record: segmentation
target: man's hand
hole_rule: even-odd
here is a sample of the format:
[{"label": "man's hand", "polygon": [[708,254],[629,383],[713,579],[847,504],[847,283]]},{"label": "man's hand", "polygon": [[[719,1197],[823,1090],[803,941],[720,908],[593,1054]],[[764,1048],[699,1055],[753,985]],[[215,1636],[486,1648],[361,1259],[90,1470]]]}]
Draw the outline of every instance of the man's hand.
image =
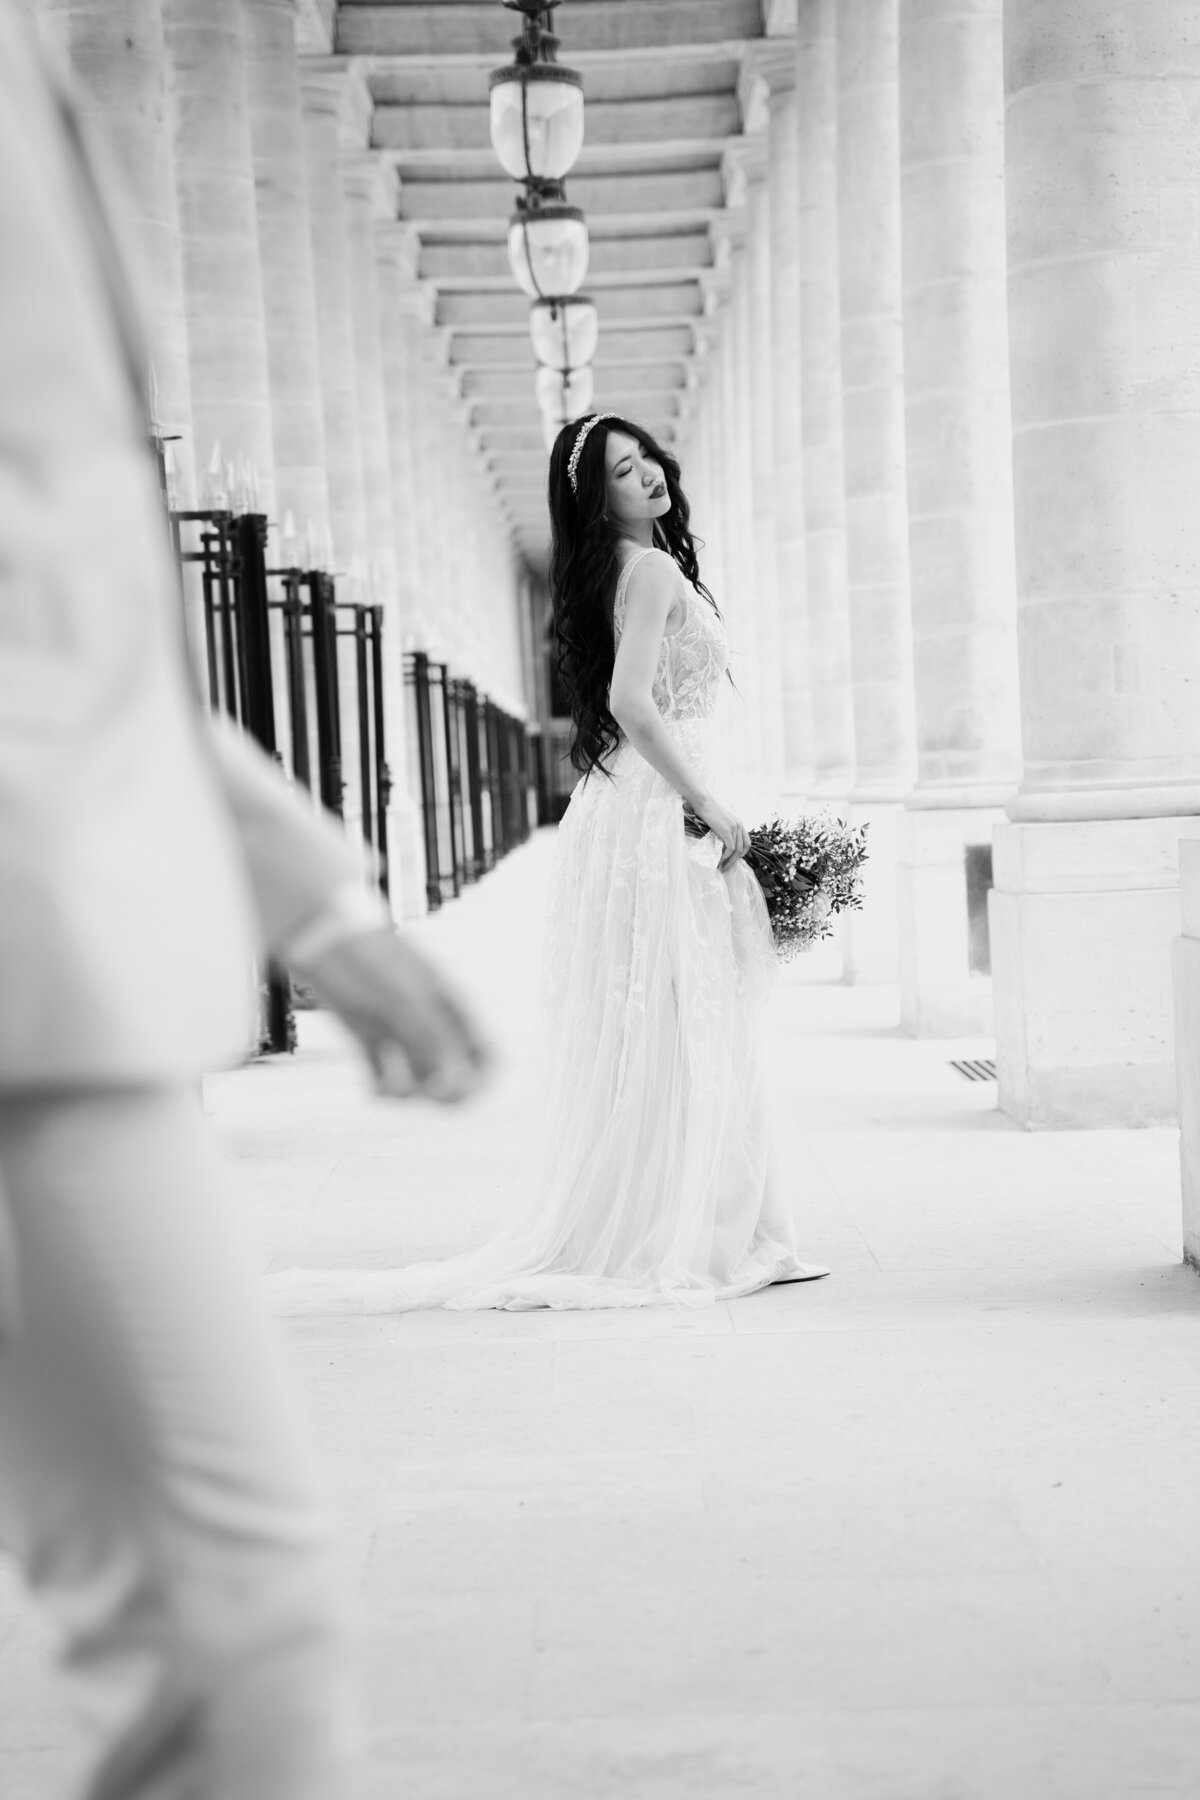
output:
[{"label": "man's hand", "polygon": [[464,1004],[438,970],[417,950],[387,927],[347,936],[305,964],[301,972],[320,1000],[334,1010],[358,1039],[374,1071],[377,1091],[395,1097],[425,1097],[446,1103],[460,1101],[474,1094],[485,1081],[494,1060],[492,1050]]}]

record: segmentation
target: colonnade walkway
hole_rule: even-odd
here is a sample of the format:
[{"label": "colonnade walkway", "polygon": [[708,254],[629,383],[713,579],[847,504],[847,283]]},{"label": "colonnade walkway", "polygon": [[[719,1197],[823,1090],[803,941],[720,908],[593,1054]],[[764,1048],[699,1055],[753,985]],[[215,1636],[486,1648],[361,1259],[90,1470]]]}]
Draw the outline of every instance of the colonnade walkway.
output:
[{"label": "colonnade walkway", "polygon": [[[697,1311],[290,1319],[286,1326],[334,1480],[365,1608],[373,1758],[368,1800],[608,1800],[1138,1800],[1195,1793],[1200,1772],[1200,1406],[1195,1402],[1200,1280],[1179,1266],[1176,1134],[1166,1131],[1023,1134],[994,1110],[994,1086],[965,1080],[950,1060],[982,1046],[913,1042],[897,1032],[895,990],[847,989],[819,957],[787,972],[777,999],[780,1097],[805,1253],[833,1266],[831,1278]],[[510,1051],[503,1079],[469,1113],[392,1107],[370,1100],[353,1052],[328,1018],[305,1014],[296,1059],[253,1066],[207,1083],[207,1102],[256,1218],[266,1266],[383,1264],[449,1252],[479,1240],[499,1213],[528,1122],[533,965],[551,841],[545,833],[417,931],[475,993]],[[0,1599],[0,1790],[7,1800],[48,1800],[57,1714],[37,1628],[8,1588]]]}]

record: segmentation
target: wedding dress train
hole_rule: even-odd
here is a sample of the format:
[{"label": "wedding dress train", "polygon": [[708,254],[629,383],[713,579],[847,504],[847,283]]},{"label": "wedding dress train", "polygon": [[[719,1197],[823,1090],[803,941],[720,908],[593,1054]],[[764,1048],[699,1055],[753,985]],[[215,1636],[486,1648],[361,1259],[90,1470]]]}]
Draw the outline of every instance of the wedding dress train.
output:
[{"label": "wedding dress train", "polygon": [[[669,1303],[696,1306],[828,1272],[798,1257],[789,1207],[772,1177],[757,1041],[759,1017],[777,966],[766,909],[758,882],[742,862],[721,874],[719,841],[685,836],[680,795],[624,740],[609,759],[610,778],[594,773],[576,787],[559,829],[544,955],[543,997],[545,1045],[538,1141],[524,1204],[497,1237],[467,1254],[393,1270],[289,1271],[269,1278],[278,1311],[624,1307]],[[718,692],[728,664],[728,641],[716,612],[678,572],[683,622],[663,643],[653,690],[656,706],[693,767],[704,767]],[[614,605],[614,629],[619,639],[630,573],[645,551],[631,556],[622,570]]]}]

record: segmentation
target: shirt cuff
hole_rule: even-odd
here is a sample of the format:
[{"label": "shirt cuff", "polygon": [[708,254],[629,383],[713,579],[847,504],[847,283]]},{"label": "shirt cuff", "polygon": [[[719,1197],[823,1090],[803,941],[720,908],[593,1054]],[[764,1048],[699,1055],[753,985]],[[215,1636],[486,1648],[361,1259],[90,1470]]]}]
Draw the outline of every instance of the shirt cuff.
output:
[{"label": "shirt cuff", "polygon": [[321,907],[307,918],[276,947],[276,955],[282,963],[303,967],[311,964],[345,941],[368,932],[392,928],[393,922],[385,901],[378,891],[369,891],[356,880],[336,887]]}]

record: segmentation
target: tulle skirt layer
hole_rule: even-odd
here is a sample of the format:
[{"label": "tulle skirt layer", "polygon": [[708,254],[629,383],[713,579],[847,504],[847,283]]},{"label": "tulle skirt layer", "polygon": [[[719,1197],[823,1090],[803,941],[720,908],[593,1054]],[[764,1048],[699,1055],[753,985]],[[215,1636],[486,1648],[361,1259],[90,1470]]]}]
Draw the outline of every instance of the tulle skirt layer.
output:
[{"label": "tulle skirt layer", "polygon": [[292,1272],[273,1278],[279,1310],[397,1310],[416,1308],[583,1308],[706,1303],[826,1271],[798,1260],[790,1213],[773,1182],[758,1042],[759,1017],[777,968],[768,919],[758,882],[741,863],[721,874],[716,840],[685,837],[680,797],[640,756],[624,745],[612,760],[612,780],[595,774],[577,788],[559,829],[543,966],[544,1046],[528,1164],[510,1222],[499,1236],[467,1255],[392,1271]]}]

